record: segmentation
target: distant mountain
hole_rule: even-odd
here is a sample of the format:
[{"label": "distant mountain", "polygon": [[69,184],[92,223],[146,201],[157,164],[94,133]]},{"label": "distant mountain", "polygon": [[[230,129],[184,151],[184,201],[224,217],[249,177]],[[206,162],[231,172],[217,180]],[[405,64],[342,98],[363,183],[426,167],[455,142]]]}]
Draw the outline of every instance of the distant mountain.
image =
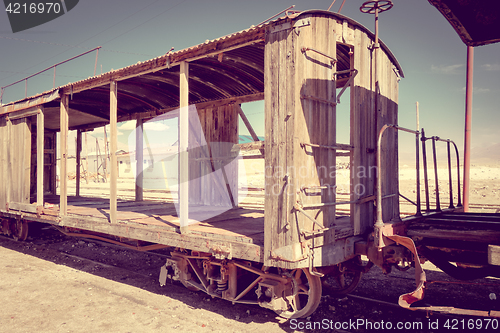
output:
[{"label": "distant mountain", "polygon": [[474,147],[471,150],[471,157],[472,163],[476,162],[485,163],[491,163],[500,164],[500,143],[496,143],[488,146],[484,146]]},{"label": "distant mountain", "polygon": [[[239,144],[246,143],[254,142],[253,138],[249,135],[239,135]],[[264,141],[264,137],[258,136],[259,141]]]}]

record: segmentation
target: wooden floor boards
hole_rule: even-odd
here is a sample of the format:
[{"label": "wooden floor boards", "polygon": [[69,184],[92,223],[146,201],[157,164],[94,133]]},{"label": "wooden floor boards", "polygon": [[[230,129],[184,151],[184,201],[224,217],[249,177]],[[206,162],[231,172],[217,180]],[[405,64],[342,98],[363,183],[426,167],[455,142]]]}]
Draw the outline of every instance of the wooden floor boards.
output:
[{"label": "wooden floor boards", "polygon": [[[189,218],[190,230],[193,234],[218,239],[227,239],[233,241],[263,245],[264,237],[264,209],[252,209],[205,206],[189,206],[190,214]],[[180,227],[176,204],[154,201],[118,201],[117,223],[149,228],[157,230],[159,228],[163,230],[175,231]],[[68,216],[78,217],[84,219],[102,219],[102,223],[108,223],[110,211],[109,200],[97,198],[68,197]],[[54,207],[44,209],[44,214],[51,215],[57,215],[58,211],[57,203],[60,201],[57,195],[46,198],[46,202],[52,203]]]}]

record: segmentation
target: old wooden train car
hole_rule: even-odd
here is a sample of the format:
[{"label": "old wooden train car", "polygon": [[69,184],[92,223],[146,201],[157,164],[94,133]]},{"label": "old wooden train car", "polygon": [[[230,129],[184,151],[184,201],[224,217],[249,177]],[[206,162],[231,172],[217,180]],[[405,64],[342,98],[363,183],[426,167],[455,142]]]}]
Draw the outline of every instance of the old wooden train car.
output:
[{"label": "old wooden train car", "polygon": [[[398,84],[403,74],[402,68],[387,46],[365,27],[347,17],[327,11],[313,10],[302,12],[291,12],[270,22],[124,68],[59,87],[41,94],[0,106],[0,213],[2,232],[21,240],[26,238],[30,222],[49,223],[68,235],[102,239],[126,245],[125,240],[139,240],[138,251],[172,246],[171,256],[161,270],[160,282],[164,284],[167,278],[178,280],[188,288],[235,302],[256,304],[270,309],[286,318],[307,317],[317,308],[328,278],[338,282],[336,292],[349,292],[356,286],[361,273],[371,266],[361,266],[360,255],[367,255],[371,262],[383,268],[417,266],[418,290],[411,295],[421,297],[424,278],[414,243],[409,235],[438,251],[439,244],[430,244],[437,239],[424,229],[422,219],[429,225],[432,216],[444,213],[438,208],[421,212],[419,203],[417,215],[402,220],[399,210],[398,159]],[[82,132],[110,125],[110,182],[107,202],[79,194],[79,162],[81,149],[77,148],[77,191],[74,197],[68,192],[68,156],[68,130],[77,130],[77,147],[81,146]],[[173,120],[177,127],[178,140],[175,153],[159,162],[174,180],[168,198],[160,202],[143,200],[144,124],[152,118]],[[117,122],[136,120],[135,142],[136,186],[135,200],[118,200]],[[239,207],[240,158],[262,158],[265,162],[265,206]],[[238,116],[246,119],[240,104],[260,100],[265,104],[265,141],[238,144]],[[348,159],[350,170],[350,196],[342,199],[337,191],[336,159],[340,156]],[[350,120],[348,124],[337,124],[337,107],[344,99],[349,106]],[[350,126],[350,142],[337,142],[336,133],[338,126]],[[56,149],[60,152],[59,190],[56,183]],[[421,140],[429,140],[416,131],[407,130],[417,137],[417,149]],[[461,210],[460,202],[451,205],[447,212]],[[338,207],[349,207],[349,214],[338,214]],[[411,301],[403,297],[400,305],[409,306]],[[490,243],[499,243],[496,233]],[[241,155],[242,151],[254,151],[251,155]]]}]

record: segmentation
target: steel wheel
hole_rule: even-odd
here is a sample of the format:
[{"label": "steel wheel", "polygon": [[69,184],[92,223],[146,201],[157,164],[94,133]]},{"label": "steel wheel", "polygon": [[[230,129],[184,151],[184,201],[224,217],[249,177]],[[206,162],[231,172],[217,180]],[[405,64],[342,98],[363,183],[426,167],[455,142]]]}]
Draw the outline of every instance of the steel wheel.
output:
[{"label": "steel wheel", "polygon": [[311,275],[308,269],[296,269],[291,272],[292,282],[294,291],[292,295],[284,297],[289,307],[287,311],[281,311],[277,312],[280,316],[288,319],[295,318],[302,318],[311,315],[317,308],[321,301],[322,289],[321,281],[319,277]]},{"label": "steel wheel", "polygon": [[13,222],[12,221],[11,227],[14,240],[19,241],[25,241],[28,235],[28,223],[25,221],[21,220],[17,220]]},{"label": "steel wheel", "polygon": [[[328,293],[336,295],[345,295],[350,293],[356,288],[360,281],[362,275],[361,271],[351,269],[347,266],[340,264],[335,270],[335,271],[325,276],[322,281],[322,285]],[[357,261],[361,262],[360,258],[358,257]]]}]

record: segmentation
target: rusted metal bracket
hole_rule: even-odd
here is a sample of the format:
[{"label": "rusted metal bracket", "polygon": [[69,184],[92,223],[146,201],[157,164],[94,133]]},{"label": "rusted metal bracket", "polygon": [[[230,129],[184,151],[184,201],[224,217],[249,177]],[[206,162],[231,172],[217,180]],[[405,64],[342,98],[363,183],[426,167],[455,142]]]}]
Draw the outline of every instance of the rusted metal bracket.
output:
[{"label": "rusted metal bracket", "polygon": [[295,22],[293,27],[296,34],[299,35],[300,35],[300,29],[303,27],[309,26],[311,25],[311,21],[310,18],[304,18],[306,19],[301,19]]},{"label": "rusted metal bracket", "polygon": [[311,51],[319,54],[329,59],[330,59],[332,67],[337,61],[337,59],[336,58],[326,54],[313,48],[305,47],[304,46],[301,50],[301,52],[305,54],[307,51]]},{"label": "rusted metal bracket", "polygon": [[345,144],[337,144],[333,146],[323,145],[314,144],[308,143],[300,143],[301,148],[305,148],[303,147],[308,146],[315,148],[320,148],[336,150],[353,150],[354,148],[353,146]]},{"label": "rusted metal bracket", "polygon": [[228,246],[219,245],[215,245],[210,248],[210,253],[212,253],[216,259],[232,259],[232,257],[231,244],[228,244]]},{"label": "rusted metal bracket", "polygon": [[313,266],[314,256],[314,249],[312,245],[310,243],[309,245],[309,250],[308,254],[309,262],[309,271],[311,275],[319,277],[323,277],[324,275],[325,274],[315,271]]},{"label": "rusted metal bracket", "polygon": [[340,71],[333,74],[334,75],[334,79],[337,75],[348,74],[346,73],[351,73],[351,74],[348,80],[336,98],[336,104],[339,104],[340,102],[340,98],[348,87],[350,87],[355,77],[358,73],[358,70],[354,69],[350,70]]},{"label": "rusted metal bracket", "polygon": [[386,237],[397,244],[405,247],[411,251],[414,256],[415,268],[415,279],[417,287],[414,291],[400,296],[398,303],[400,307],[415,311],[417,310],[431,312],[437,312],[449,314],[486,317],[500,318],[500,311],[496,311],[492,310],[488,311],[484,311],[451,307],[436,306],[416,307],[409,307],[414,303],[423,299],[426,282],[426,275],[421,265],[417,250],[413,240],[407,237],[398,235],[386,235],[384,232],[384,237]]}]

